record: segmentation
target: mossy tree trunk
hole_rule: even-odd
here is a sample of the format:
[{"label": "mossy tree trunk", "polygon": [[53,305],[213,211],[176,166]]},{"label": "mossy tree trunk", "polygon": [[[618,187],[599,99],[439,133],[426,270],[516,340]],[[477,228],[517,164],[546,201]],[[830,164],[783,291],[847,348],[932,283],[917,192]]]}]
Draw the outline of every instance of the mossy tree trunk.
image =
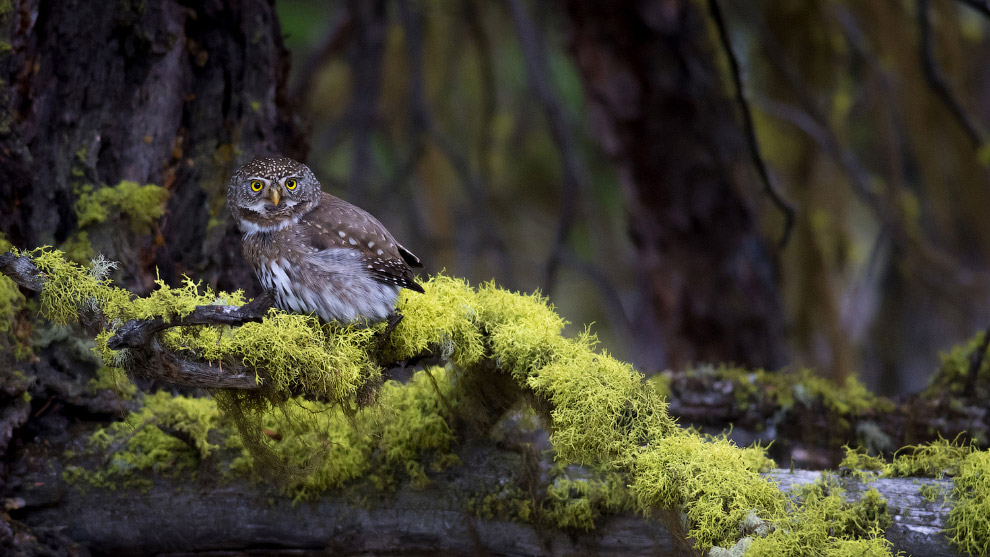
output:
[{"label": "mossy tree trunk", "polygon": [[[0,16],[0,231],[18,248],[53,245],[82,256],[101,252],[121,263],[126,286],[146,291],[158,268],[164,280],[172,283],[185,273],[225,289],[245,288],[254,282],[238,254],[235,230],[224,216],[224,181],[238,162],[262,153],[280,152],[302,158],[307,149],[284,92],[290,62],[272,3],[264,0],[188,2],[164,0],[110,2],[14,0]],[[75,204],[85,192],[124,181],[163,186],[170,193],[162,220],[143,230],[111,211],[109,219],[79,227]]]},{"label": "mossy tree trunk", "polygon": [[[290,63],[272,1],[262,0],[186,2],[173,0],[127,2],[13,0],[0,3],[0,238],[23,250],[49,244],[64,250],[80,262],[100,252],[121,264],[114,279],[135,293],[147,292],[158,274],[166,283],[177,284],[184,274],[216,287],[256,294],[254,279],[240,256],[238,236],[224,209],[226,176],[243,160],[274,151],[304,159],[307,145],[284,91]],[[23,343],[33,344],[34,356],[15,360],[9,343],[0,340],[0,492],[14,477],[7,467],[20,446],[41,432],[59,432],[78,419],[114,419],[125,413],[126,403],[109,391],[97,392],[86,387],[100,364],[89,350],[90,345],[57,328],[30,331],[36,311],[21,309],[12,328]],[[114,191],[99,192],[126,182],[157,187],[129,190],[141,194],[123,201]],[[81,220],[79,200],[88,196],[92,213]],[[11,533],[0,520],[0,548]]]},{"label": "mossy tree trunk", "polygon": [[698,3],[688,1],[634,0],[606,4],[594,0],[569,0],[566,5],[571,27],[571,48],[582,76],[600,143],[614,157],[622,182],[643,287],[651,304],[641,314],[639,334],[663,338],[662,351],[639,359],[676,368],[698,361],[731,361],[752,366],[776,367],[784,363],[783,314],[774,268],[742,191],[759,192],[759,182],[742,178],[741,164],[745,159],[744,137],[735,115],[728,87],[717,69],[715,50]]}]

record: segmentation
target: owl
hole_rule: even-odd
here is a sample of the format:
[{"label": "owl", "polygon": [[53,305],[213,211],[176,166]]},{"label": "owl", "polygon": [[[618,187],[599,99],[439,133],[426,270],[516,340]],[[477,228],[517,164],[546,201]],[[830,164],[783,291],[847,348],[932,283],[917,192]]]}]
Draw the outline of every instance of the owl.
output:
[{"label": "owl", "polygon": [[316,314],[323,320],[345,323],[382,320],[391,316],[399,292],[403,287],[422,293],[422,287],[415,282],[411,267],[423,267],[418,257],[397,242],[378,220],[365,211],[321,190],[321,184],[306,165],[286,157],[258,158],[240,168],[230,177],[227,189],[227,204],[243,235],[242,251],[263,286],[274,294],[277,306],[283,310]]}]

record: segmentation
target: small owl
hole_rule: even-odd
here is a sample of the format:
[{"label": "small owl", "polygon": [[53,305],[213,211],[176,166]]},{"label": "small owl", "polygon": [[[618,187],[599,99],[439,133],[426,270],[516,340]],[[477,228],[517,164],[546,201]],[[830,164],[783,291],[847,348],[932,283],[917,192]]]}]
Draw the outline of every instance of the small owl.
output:
[{"label": "small owl", "polygon": [[386,319],[392,312],[401,287],[423,293],[423,288],[415,282],[411,267],[423,267],[419,259],[395,240],[380,222],[365,211],[321,190],[321,185],[307,166],[288,157],[258,158],[239,168],[228,181],[227,204],[243,235],[242,250],[264,287],[274,294],[277,306],[284,310],[306,313],[315,312],[322,320],[346,323],[363,320],[374,321]]}]

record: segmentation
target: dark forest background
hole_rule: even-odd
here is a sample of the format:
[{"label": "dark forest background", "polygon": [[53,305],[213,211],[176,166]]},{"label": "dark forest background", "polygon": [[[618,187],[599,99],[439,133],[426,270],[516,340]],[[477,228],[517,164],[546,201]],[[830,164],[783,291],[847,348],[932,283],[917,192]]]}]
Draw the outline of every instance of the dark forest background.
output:
[{"label": "dark forest background", "polygon": [[[844,2],[591,1],[372,0],[293,2],[124,2],[112,10],[90,2],[13,2],[0,5],[3,120],[0,124],[0,231],[18,248],[50,244],[83,257],[100,252],[123,263],[116,277],[135,292],[148,292],[156,276],[176,284],[184,273],[222,289],[241,288],[256,294],[256,283],[240,259],[237,233],[224,208],[224,183],[232,170],[257,155],[278,152],[308,161],[327,189],[371,211],[435,271],[549,295],[574,332],[593,322],[605,348],[648,373],[706,362],[731,362],[754,367],[808,366],[839,381],[853,373],[881,395],[918,391],[938,364],[938,352],[988,326],[990,238],[987,123],[990,119],[990,7],[979,1]],[[162,185],[169,193],[164,216],[147,231],[111,222],[82,225],[74,203],[89,189],[126,180]]]},{"label": "dark forest background", "polygon": [[937,366],[938,353],[988,325],[990,190],[988,11],[984,3],[937,0],[933,2],[501,2],[445,1],[432,2],[278,2],[277,7],[293,62],[289,89],[312,139],[307,159],[329,190],[367,208],[421,253],[429,269],[524,290],[543,289],[577,330],[592,321],[606,348],[647,372],[705,361],[731,361],[754,366],[808,366],[837,379],[854,373],[882,395],[917,391]]}]

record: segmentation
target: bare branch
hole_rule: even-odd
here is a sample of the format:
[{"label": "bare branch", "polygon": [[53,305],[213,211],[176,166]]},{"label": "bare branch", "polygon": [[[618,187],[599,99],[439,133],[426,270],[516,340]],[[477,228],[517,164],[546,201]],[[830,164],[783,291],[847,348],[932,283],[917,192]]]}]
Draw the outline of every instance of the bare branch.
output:
[{"label": "bare branch", "polygon": [[966,5],[973,9],[990,18],[990,1],[986,0],[957,0],[962,4]]},{"label": "bare branch", "polygon": [[20,286],[30,291],[39,292],[41,291],[45,282],[44,274],[25,256],[18,256],[11,252],[0,254],[0,272],[11,278],[16,283]]},{"label": "bare branch", "polygon": [[941,72],[935,58],[929,4],[928,0],[918,0],[918,20],[920,31],[920,55],[925,76],[931,88],[941,102],[945,105],[973,143],[974,149],[979,149],[984,143],[984,133],[966,111],[954,94]]},{"label": "bare branch", "polygon": [[313,89],[313,83],[319,70],[335,55],[341,52],[353,36],[353,19],[349,11],[345,8],[336,16],[333,24],[327,26],[327,31],[319,47],[305,59],[302,65],[298,76],[291,90],[290,97],[297,102],[303,105],[307,104]]},{"label": "bare branch", "polygon": [[563,249],[575,222],[580,196],[590,182],[587,170],[584,166],[575,141],[576,135],[564,109],[554,92],[549,80],[550,72],[543,40],[521,0],[507,0],[517,29],[530,84],[544,111],[549,124],[551,134],[561,158],[563,173],[559,218],[554,240],[545,268],[542,291],[550,293],[556,281],[556,275],[563,256]]},{"label": "bare branch", "polygon": [[727,28],[718,0],[709,0],[708,5],[713,20],[717,28],[719,38],[728,60],[735,88],[736,98],[742,112],[744,128],[752,161],[757,170],[764,185],[765,192],[782,213],[785,220],[784,230],[779,244],[780,248],[785,247],[789,239],[793,226],[795,215],[795,210],[791,202],[787,200],[777,188],[771,176],[761,152],[756,134],[750,107],[746,97],[745,89],[741,74],[739,62],[732,47]]},{"label": "bare branch", "polygon": [[207,305],[197,306],[194,311],[180,318],[167,322],[161,318],[134,320],[125,323],[109,341],[108,345],[111,349],[132,348],[146,345],[155,334],[172,327],[194,325],[238,325],[248,322],[260,322],[274,304],[273,296],[267,291],[261,296],[243,306]]}]

